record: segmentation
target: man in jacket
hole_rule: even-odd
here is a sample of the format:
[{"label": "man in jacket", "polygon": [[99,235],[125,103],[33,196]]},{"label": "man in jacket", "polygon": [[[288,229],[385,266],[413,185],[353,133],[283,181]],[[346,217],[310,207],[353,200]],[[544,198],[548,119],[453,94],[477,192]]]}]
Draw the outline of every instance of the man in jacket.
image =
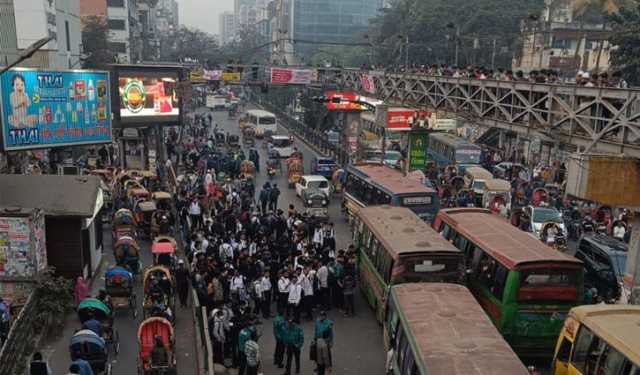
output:
[{"label": "man in jacket", "polygon": [[254,322],[250,322],[249,325],[241,330],[238,337],[238,349],[240,366],[239,367],[238,375],[244,375],[247,364],[245,349],[247,342],[251,339],[252,335],[257,334],[257,329]]},{"label": "man in jacket", "polygon": [[259,350],[258,340],[258,336],[256,332],[252,332],[250,339],[245,343],[244,354],[246,359],[247,375],[257,375],[261,360]]},{"label": "man in jacket", "polygon": [[275,212],[277,208],[277,203],[279,198],[280,192],[279,187],[278,189],[277,184],[274,183],[269,195],[269,210]]},{"label": "man in jacket", "polygon": [[273,331],[276,344],[274,358],[274,365],[277,365],[279,369],[284,367],[283,362],[286,345],[287,323],[284,317],[280,312],[273,320]]},{"label": "man in jacket", "polygon": [[300,374],[300,354],[303,346],[304,340],[303,330],[300,326],[297,321],[290,319],[288,325],[286,338],[287,346],[287,360],[286,371],[284,375],[291,375],[291,369],[292,359],[296,358],[295,359],[296,369],[296,374]]}]

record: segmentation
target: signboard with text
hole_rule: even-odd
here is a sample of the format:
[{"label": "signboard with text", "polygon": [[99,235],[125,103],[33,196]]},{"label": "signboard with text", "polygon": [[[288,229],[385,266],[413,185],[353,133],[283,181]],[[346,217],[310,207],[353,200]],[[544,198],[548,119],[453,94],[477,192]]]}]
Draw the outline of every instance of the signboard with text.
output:
[{"label": "signboard with text", "polygon": [[[353,102],[359,99],[357,93],[353,92],[344,92],[328,91],[324,94],[329,100],[326,105],[328,111],[362,111],[366,109],[361,105]],[[339,103],[335,103],[332,101],[336,99],[339,98],[341,102]]]},{"label": "signboard with text", "polygon": [[240,81],[241,79],[241,73],[237,72],[226,72],[222,73],[222,80],[225,82]]},{"label": "signboard with text", "polygon": [[414,132],[409,132],[409,156],[408,171],[418,170],[422,170],[425,168],[427,161],[428,133],[424,132]]},{"label": "signboard with text", "polygon": [[300,69],[278,68],[271,68],[271,84],[311,84],[314,74],[314,70],[310,69]]},{"label": "signboard with text", "polygon": [[9,71],[0,76],[0,109],[2,128],[3,148],[7,151],[89,144],[109,143],[112,139],[112,131],[109,72],[84,70],[70,71],[50,71],[18,68]]}]

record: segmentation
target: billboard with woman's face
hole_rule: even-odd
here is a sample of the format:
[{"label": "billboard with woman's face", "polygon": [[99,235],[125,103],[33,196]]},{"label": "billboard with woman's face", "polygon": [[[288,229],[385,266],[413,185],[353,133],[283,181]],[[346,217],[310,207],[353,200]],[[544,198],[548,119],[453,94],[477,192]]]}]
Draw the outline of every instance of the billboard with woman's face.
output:
[{"label": "billboard with woman's face", "polygon": [[112,141],[111,124],[111,104],[109,91],[110,81],[108,72],[82,70],[66,71],[50,71],[18,68],[9,71],[0,76],[0,106],[3,146],[6,151],[89,144],[107,143]]}]

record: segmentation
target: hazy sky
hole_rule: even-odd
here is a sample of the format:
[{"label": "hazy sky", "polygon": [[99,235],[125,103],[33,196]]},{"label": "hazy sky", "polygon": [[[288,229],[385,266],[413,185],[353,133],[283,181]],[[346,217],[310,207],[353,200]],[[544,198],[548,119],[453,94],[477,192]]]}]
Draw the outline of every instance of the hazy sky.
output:
[{"label": "hazy sky", "polygon": [[233,0],[178,0],[179,4],[180,19],[180,23],[189,27],[195,27],[213,34],[219,34],[219,27],[218,23],[219,19],[219,14],[226,10],[232,11],[234,2]]}]

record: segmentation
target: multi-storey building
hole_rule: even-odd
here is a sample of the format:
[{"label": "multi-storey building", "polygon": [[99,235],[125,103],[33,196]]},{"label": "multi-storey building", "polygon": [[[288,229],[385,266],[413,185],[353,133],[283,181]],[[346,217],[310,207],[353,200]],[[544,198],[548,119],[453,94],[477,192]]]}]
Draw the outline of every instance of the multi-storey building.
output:
[{"label": "multi-storey building", "polygon": [[65,69],[76,68],[80,67],[81,37],[80,12],[80,0],[0,0],[0,66],[12,63],[18,58],[20,52],[38,40],[48,36],[54,38],[38,51],[29,59],[22,62],[19,66],[53,69]]},{"label": "multi-storey building", "polygon": [[219,27],[220,43],[225,44],[229,43],[234,39],[236,31],[235,30],[235,18],[233,13],[229,12],[224,12],[219,15]]},{"label": "multi-storey building", "polygon": [[138,27],[137,10],[137,0],[80,0],[81,10],[81,14],[82,18],[94,16],[105,18],[109,29],[108,39],[110,47],[116,54],[117,63],[128,63],[140,60],[141,47],[138,41],[140,34]]}]

